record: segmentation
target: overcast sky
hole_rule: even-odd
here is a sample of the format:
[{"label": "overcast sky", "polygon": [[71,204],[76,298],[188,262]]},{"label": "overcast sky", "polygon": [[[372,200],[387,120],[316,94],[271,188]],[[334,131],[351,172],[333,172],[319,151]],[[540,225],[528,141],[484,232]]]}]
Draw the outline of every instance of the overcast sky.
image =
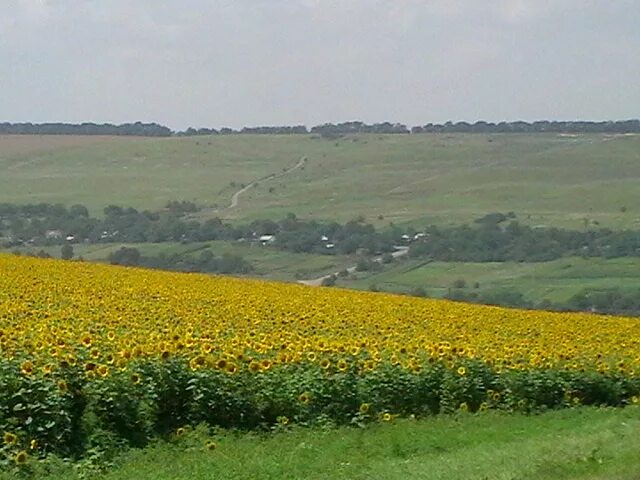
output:
[{"label": "overcast sky", "polygon": [[179,129],[189,126],[238,127],[246,125],[313,124],[359,119],[367,122],[396,121],[412,125],[451,120],[623,119],[640,117],[640,0],[83,0],[0,0],[0,121],[128,122],[137,120],[154,121]]}]

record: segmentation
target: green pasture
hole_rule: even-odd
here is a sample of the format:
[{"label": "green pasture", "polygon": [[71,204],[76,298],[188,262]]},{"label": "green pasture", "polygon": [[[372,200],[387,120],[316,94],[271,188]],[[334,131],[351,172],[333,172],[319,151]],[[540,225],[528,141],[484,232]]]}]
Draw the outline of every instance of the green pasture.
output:
[{"label": "green pasture", "polygon": [[[577,480],[630,480],[640,478],[640,417],[637,406],[623,409],[580,408],[533,415],[491,413],[433,417],[418,421],[402,420],[388,424],[374,424],[365,428],[313,429],[299,428],[262,435],[199,430],[168,442],[160,442],[141,450],[131,450],[116,458],[107,472],[89,477],[102,480],[139,479],[167,480],[242,479],[268,480],[285,479],[373,479],[478,480],[482,479]],[[61,461],[51,461],[46,468],[34,466],[32,470],[40,479],[84,479],[73,466]],[[208,450],[208,442],[214,442],[216,449]],[[0,475],[0,479],[14,478]]]},{"label": "green pasture", "polygon": [[475,289],[474,284],[479,283],[478,290],[490,290],[506,288],[512,288],[523,293],[526,298],[537,303],[544,299],[554,302],[563,302],[585,288],[606,290],[611,288],[630,289],[640,289],[640,258],[629,257],[612,259],[570,257],[549,262],[535,263],[498,262],[476,263],[452,262],[428,262],[410,259],[404,259],[387,266],[381,272],[356,272],[351,279],[339,279],[338,285],[352,288],[367,289],[374,285],[379,289],[397,292],[408,292],[416,288],[424,288],[429,296],[444,296],[456,280],[465,279],[467,291]]},{"label": "green pasture", "polygon": [[[172,255],[172,254],[197,256],[207,249],[216,256],[229,254],[241,256],[253,266],[254,270],[248,276],[275,280],[290,281],[313,278],[334,273],[350,266],[357,261],[353,256],[337,255],[333,256],[316,254],[294,253],[279,250],[272,247],[242,242],[210,241],[185,244],[175,242],[159,243],[143,243],[125,244],[119,243],[97,244],[74,244],[74,258],[81,258],[88,261],[106,262],[110,254],[124,246],[138,249],[143,256]],[[61,254],[61,246],[52,246],[48,247],[25,247],[9,249],[12,251],[18,251],[22,253],[38,253],[41,249],[52,256],[60,258]]]},{"label": "green pasture", "polygon": [[[4,137],[0,139],[0,202],[40,202],[85,203],[96,215],[108,204],[132,205],[138,208],[160,208],[169,200],[191,200],[207,207],[200,217],[220,216],[232,220],[282,217],[290,211],[302,217],[345,221],[361,215],[373,223],[460,224],[494,211],[515,212],[520,220],[532,225],[555,225],[576,228],[597,224],[617,228],[640,228],[640,136],[579,135],[575,136],[546,135],[424,134],[416,135],[359,135],[330,140],[311,135],[240,135],[170,138],[97,138],[92,141],[63,141],[53,136],[49,150],[43,137]],[[238,208],[227,210],[232,194],[244,185],[290,168],[302,157],[308,158],[304,166],[284,176],[263,181],[240,196]]]}]

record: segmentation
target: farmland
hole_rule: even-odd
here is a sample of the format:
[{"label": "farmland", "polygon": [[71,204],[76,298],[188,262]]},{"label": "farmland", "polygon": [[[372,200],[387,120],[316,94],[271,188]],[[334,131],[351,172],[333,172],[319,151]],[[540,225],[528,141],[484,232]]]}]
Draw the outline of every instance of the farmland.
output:
[{"label": "farmland", "polygon": [[351,279],[339,279],[339,285],[348,288],[368,289],[374,286],[381,290],[402,293],[407,293],[417,288],[424,288],[429,296],[439,297],[448,293],[456,281],[464,280],[467,291],[502,289],[514,289],[524,294],[526,298],[536,303],[546,299],[552,302],[566,302],[569,298],[585,288],[604,290],[612,288],[631,289],[640,289],[640,261],[636,258],[621,258],[613,259],[569,257],[549,262],[530,263],[510,262],[487,262],[481,263],[459,262],[427,262],[423,260],[409,260],[395,263],[378,272],[359,272],[354,274]]},{"label": "farmland", "polygon": [[0,318],[4,319],[0,331],[0,429],[5,430],[3,452],[19,466],[28,457],[50,454],[81,455],[95,446],[105,450],[104,438],[119,445],[142,446],[201,424],[214,428],[266,429],[290,425],[347,424],[366,425],[370,422],[429,416],[438,413],[499,411],[530,412],[583,405],[621,406],[640,403],[640,323],[635,319],[513,310],[380,294],[192,274],[182,274],[102,265],[0,255]]},{"label": "farmland", "polygon": [[[87,463],[93,454],[101,466],[117,452],[124,455],[112,476],[137,477],[160,457],[179,457],[180,466],[157,467],[156,477],[180,467],[204,478],[240,460],[249,469],[236,474],[261,478],[245,457],[275,449],[273,442],[311,445],[332,464],[354,462],[343,473],[362,472],[370,458],[356,452],[390,440],[395,446],[379,455],[381,470],[398,473],[398,456],[417,462],[412,474],[431,466],[442,477],[495,474],[490,449],[502,450],[500,473],[513,476],[525,471],[516,466],[520,446],[536,454],[526,468],[532,478],[584,472],[583,464],[596,465],[603,475],[638,471],[614,425],[635,415],[640,398],[640,323],[632,318],[526,311],[403,296],[267,282],[263,279],[294,282],[346,270],[362,259],[362,253],[328,255],[288,251],[249,240],[184,240],[163,242],[73,243],[73,254],[89,262],[45,260],[25,257],[24,253],[61,255],[61,244],[24,244],[8,248],[24,256],[0,254],[0,433],[4,432],[0,472],[25,473],[41,459],[51,469],[59,456]],[[281,219],[291,212],[304,219],[345,222],[361,216],[381,230],[390,226],[460,225],[493,212],[514,212],[518,221],[536,228],[558,226],[587,232],[602,227],[640,229],[639,136],[577,135],[354,135],[330,140],[309,135],[223,135],[183,138],[53,137],[0,136],[0,202],[85,204],[96,217],[111,203],[161,212],[169,200],[192,200],[202,209],[180,218],[201,221],[218,216],[234,225],[257,219]],[[338,276],[338,287],[406,293],[422,288],[431,297],[442,297],[461,279],[467,294],[513,287],[532,301],[564,302],[583,289],[640,289],[637,257],[566,257],[544,262],[444,262],[404,255],[377,269]],[[115,267],[102,264],[123,246],[147,256],[236,255],[248,261],[257,280]],[[458,450],[446,446],[436,466],[428,445],[460,443],[455,430],[463,424],[476,436],[465,455],[486,466],[454,472],[447,466],[460,460]],[[561,446],[580,460],[556,463],[556,470],[539,469],[558,439],[556,420],[574,433]],[[321,463],[296,465],[275,455],[271,467],[276,477],[293,468],[303,478],[329,468]],[[423,438],[430,428],[445,428],[442,436],[413,446],[400,438]],[[233,430],[277,432],[275,438],[231,435]],[[507,434],[512,427],[527,433],[522,445]],[[532,419],[512,413],[534,414],[561,409]],[[66,463],[59,478],[74,478]],[[225,460],[211,464],[212,455],[221,454]],[[140,455],[127,447],[144,447]],[[612,411],[594,407],[626,407]],[[214,438],[216,451],[206,450]]]},{"label": "farmland", "polygon": [[[281,218],[291,211],[301,217],[345,221],[361,215],[375,223],[460,224],[494,211],[515,211],[520,219],[532,225],[554,225],[580,229],[593,224],[615,228],[635,228],[639,226],[640,136],[579,135],[575,136],[546,135],[422,134],[418,135],[358,135],[329,140],[309,135],[227,135],[181,138],[98,138],[7,136],[0,138],[0,169],[0,200],[15,203],[44,202],[83,203],[98,215],[107,204],[131,205],[137,208],[160,209],[170,199],[192,200],[206,207],[204,216],[220,216],[233,220],[259,218]],[[237,209],[226,209],[234,192],[258,179],[258,184],[241,195]],[[308,160],[303,167],[271,181],[259,179],[278,174],[294,166],[304,156]]]}]

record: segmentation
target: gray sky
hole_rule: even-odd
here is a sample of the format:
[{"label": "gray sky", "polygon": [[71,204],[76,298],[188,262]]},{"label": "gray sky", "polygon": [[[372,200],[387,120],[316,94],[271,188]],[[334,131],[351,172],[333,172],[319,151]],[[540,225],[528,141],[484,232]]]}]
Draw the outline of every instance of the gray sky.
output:
[{"label": "gray sky", "polygon": [[622,119],[640,117],[640,0],[113,0],[0,0],[0,121],[34,121],[99,122],[156,121],[172,127],[313,124],[359,119],[368,122],[397,121],[413,125],[451,120]]}]

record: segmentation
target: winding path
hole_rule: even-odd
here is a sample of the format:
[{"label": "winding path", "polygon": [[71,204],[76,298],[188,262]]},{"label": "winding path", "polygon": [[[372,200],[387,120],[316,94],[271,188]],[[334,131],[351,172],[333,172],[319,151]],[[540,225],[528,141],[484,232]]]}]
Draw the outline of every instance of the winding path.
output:
[{"label": "winding path", "polygon": [[289,168],[278,174],[272,174],[253,181],[247,185],[243,187],[237,191],[232,195],[230,203],[226,208],[226,210],[230,210],[236,208],[238,205],[240,196],[247,191],[254,187],[260,182],[264,182],[274,180],[283,177],[300,168],[306,163],[307,157],[303,155],[295,165]]},{"label": "winding path", "polygon": [[[322,276],[317,278],[306,280],[301,280],[297,282],[308,286],[322,286],[323,281],[333,276],[333,275],[338,276],[339,272],[335,272],[335,273]],[[393,258],[397,258],[408,254],[409,248],[405,246],[397,246],[395,251],[391,254]],[[356,266],[352,266],[345,269],[350,275],[356,271]],[[373,261],[380,263],[382,262],[382,255],[373,259]]]}]

